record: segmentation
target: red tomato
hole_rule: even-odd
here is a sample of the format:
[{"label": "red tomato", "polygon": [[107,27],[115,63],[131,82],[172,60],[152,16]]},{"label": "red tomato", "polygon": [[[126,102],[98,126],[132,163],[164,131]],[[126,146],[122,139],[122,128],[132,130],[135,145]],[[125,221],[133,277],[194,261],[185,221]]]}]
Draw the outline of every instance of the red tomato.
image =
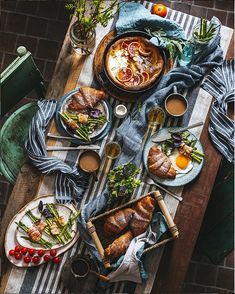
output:
[{"label": "red tomato", "polygon": [[56,249],[51,249],[50,252],[51,257],[52,256],[56,256],[57,252]]},{"label": "red tomato", "polygon": [[15,248],[15,252],[20,252],[21,248],[21,246],[20,245],[16,245]]},{"label": "red tomato", "polygon": [[60,257],[56,256],[58,257],[54,257],[53,259],[53,262],[57,264],[60,263]]},{"label": "red tomato", "polygon": [[167,7],[165,5],[161,4],[155,4],[152,6],[151,13],[154,14],[155,14],[159,16],[164,18],[167,14]]},{"label": "red tomato", "polygon": [[45,251],[41,249],[39,250],[37,251],[39,252],[37,252],[40,257],[44,255],[45,253]]},{"label": "red tomato", "polygon": [[34,256],[32,259],[32,262],[36,264],[37,264],[41,261],[40,260],[38,256]]},{"label": "red tomato", "polygon": [[51,260],[51,259],[50,255],[46,254],[47,255],[43,255],[45,256],[43,257],[45,262],[47,262]]},{"label": "red tomato", "polygon": [[28,249],[24,247],[21,248],[21,252],[24,256],[28,251]]},{"label": "red tomato", "polygon": [[33,256],[35,253],[35,249],[29,248],[28,251],[29,255]]},{"label": "red tomato", "polygon": [[22,254],[17,252],[15,252],[15,259],[20,260],[22,258]]},{"label": "red tomato", "polygon": [[14,256],[15,254],[15,250],[11,249],[9,252],[10,257],[11,256]]},{"label": "red tomato", "polygon": [[29,256],[25,256],[24,259],[25,264],[26,263],[30,263],[31,261],[31,257]]}]

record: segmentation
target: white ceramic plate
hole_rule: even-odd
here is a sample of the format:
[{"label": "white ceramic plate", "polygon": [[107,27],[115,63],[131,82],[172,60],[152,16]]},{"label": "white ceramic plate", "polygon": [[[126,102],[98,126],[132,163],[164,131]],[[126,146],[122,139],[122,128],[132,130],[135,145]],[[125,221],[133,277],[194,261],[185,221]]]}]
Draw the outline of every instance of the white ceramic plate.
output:
[{"label": "white ceramic plate", "polygon": [[[24,206],[13,218],[9,224],[5,235],[4,246],[6,255],[10,262],[18,267],[30,267],[37,266],[46,262],[41,257],[40,259],[40,263],[38,264],[29,263],[29,264],[24,263],[23,259],[21,260],[16,260],[14,257],[9,255],[9,250],[16,248],[14,247],[19,244],[16,237],[17,226],[15,222],[19,222],[23,217],[28,209],[32,209],[38,206],[38,205],[41,200],[45,203],[56,203],[56,199],[54,195],[44,195],[33,200]],[[72,240],[64,246],[58,248],[57,251],[57,256],[63,253],[73,246],[78,239],[79,237],[78,231],[77,231],[74,236]],[[70,204],[66,204],[67,207],[75,213],[77,212],[77,211],[74,205]],[[45,250],[47,255],[48,253],[49,255],[49,250]]]},{"label": "white ceramic plate", "polygon": [[[29,241],[21,237],[24,236],[28,237],[28,236],[22,229],[18,228],[16,231],[16,238],[18,242],[21,246],[29,248],[33,248],[37,250],[41,249],[45,248],[39,244],[32,243]],[[72,231],[71,233],[72,239],[69,240],[63,244],[56,243],[54,239],[43,232],[42,236],[45,240],[55,244],[51,249],[57,249],[64,246],[70,242],[71,242],[75,235],[77,230],[77,226],[76,222],[75,222],[72,227]],[[63,216],[66,222],[68,221],[70,214],[72,211],[68,206],[60,204],[56,204],[56,208],[60,216]],[[20,221],[26,225],[26,226],[30,227],[34,224],[33,223],[30,218],[26,215],[24,215]],[[34,216],[40,219],[41,217],[41,213],[39,213],[38,208],[37,206],[31,209],[30,209]],[[44,217],[41,219],[45,221]],[[45,203],[44,200],[43,203]]]}]

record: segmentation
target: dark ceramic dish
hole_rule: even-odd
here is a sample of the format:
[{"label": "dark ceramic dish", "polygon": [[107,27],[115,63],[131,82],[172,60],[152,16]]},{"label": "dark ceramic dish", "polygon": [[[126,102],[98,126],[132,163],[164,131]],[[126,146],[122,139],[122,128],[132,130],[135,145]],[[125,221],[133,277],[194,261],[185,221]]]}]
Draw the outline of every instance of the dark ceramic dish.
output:
[{"label": "dark ceramic dish", "polygon": [[98,78],[101,84],[105,87],[105,85],[109,84],[113,87],[124,93],[129,94],[141,94],[151,89],[157,85],[161,79],[162,75],[163,75],[164,69],[166,62],[166,56],[164,52],[161,48],[158,47],[158,51],[159,50],[164,63],[163,68],[160,74],[156,80],[149,86],[143,89],[139,90],[128,90],[121,87],[115,83],[113,81],[110,77],[108,73],[108,71],[106,67],[106,57],[108,53],[111,46],[116,42],[121,39],[128,37],[134,37],[136,36],[143,37],[149,40],[151,37],[150,35],[144,32],[138,31],[131,31],[119,35],[114,38],[109,42],[104,51],[104,53],[102,65],[102,70],[99,74]]}]

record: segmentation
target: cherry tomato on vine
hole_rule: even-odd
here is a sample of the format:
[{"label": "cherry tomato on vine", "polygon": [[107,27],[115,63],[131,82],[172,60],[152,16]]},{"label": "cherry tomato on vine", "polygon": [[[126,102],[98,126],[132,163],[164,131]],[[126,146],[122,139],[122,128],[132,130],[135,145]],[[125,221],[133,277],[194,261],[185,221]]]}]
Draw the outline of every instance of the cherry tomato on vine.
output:
[{"label": "cherry tomato on vine", "polygon": [[20,245],[16,245],[15,248],[15,252],[20,252],[21,248],[21,246]]},{"label": "cherry tomato on vine", "polygon": [[9,254],[10,256],[14,256],[15,254],[15,250],[11,249],[10,251],[9,249]]},{"label": "cherry tomato on vine", "polygon": [[45,256],[43,257],[45,262],[47,262],[51,260],[51,258],[49,254],[45,254],[47,255],[43,255]]},{"label": "cherry tomato on vine", "polygon": [[57,264],[60,263],[60,257],[57,256],[53,258],[53,262]]},{"label": "cherry tomato on vine", "polygon": [[31,257],[29,256],[25,256],[24,259],[25,264],[26,263],[30,263],[31,261]]},{"label": "cherry tomato on vine", "polygon": [[28,251],[29,250],[25,247],[22,247],[21,250],[20,250],[23,255],[25,255]]},{"label": "cherry tomato on vine", "polygon": [[37,252],[40,257],[44,255],[45,253],[46,252],[42,249],[38,250]]},{"label": "cherry tomato on vine", "polygon": [[20,260],[22,258],[22,254],[17,252],[15,252],[15,259]]},{"label": "cherry tomato on vine", "polygon": [[29,248],[28,251],[29,255],[33,256],[35,253],[35,249],[31,248]]},{"label": "cherry tomato on vine", "polygon": [[38,256],[34,256],[32,259],[32,261],[34,264],[38,264],[40,261],[39,257]]},{"label": "cherry tomato on vine", "polygon": [[56,256],[57,252],[57,250],[55,249],[51,249],[50,252],[51,257],[52,256]]}]

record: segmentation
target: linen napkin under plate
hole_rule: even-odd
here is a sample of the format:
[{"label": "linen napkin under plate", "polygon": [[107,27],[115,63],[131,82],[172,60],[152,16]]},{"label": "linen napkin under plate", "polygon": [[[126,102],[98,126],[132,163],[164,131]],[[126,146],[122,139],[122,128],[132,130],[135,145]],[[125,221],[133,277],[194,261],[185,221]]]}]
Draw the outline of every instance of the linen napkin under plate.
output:
[{"label": "linen napkin under plate", "polygon": [[227,112],[229,103],[234,103],[235,99],[234,76],[234,60],[225,61],[221,66],[214,69],[210,76],[209,75],[203,84],[202,88],[212,95],[215,99],[212,105],[210,116],[209,131],[210,136],[215,146],[225,157],[229,162],[234,162],[234,149],[235,145],[234,140],[234,129],[235,125],[233,120],[229,118]]},{"label": "linen napkin under plate", "polygon": [[82,198],[84,192],[88,184],[88,176],[77,168],[76,166],[72,166],[55,157],[49,156],[47,155],[45,137],[45,132],[56,110],[57,104],[57,100],[44,100],[42,101],[38,101],[38,110],[32,120],[30,124],[28,135],[25,144],[25,148],[29,158],[34,166],[40,170],[44,174],[56,174],[55,183],[55,193],[57,201],[63,203],[68,202],[75,201],[79,202]]}]

